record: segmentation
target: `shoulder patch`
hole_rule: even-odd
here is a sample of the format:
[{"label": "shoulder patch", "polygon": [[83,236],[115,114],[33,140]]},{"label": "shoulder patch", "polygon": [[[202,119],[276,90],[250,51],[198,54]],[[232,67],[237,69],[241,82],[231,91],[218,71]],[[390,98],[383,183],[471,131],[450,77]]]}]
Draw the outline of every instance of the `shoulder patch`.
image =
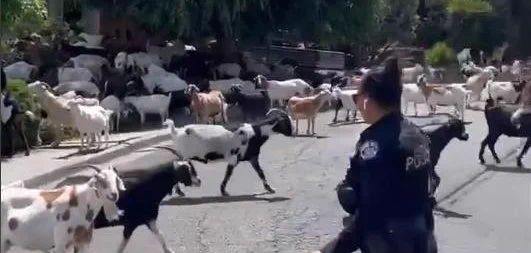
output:
[{"label": "shoulder patch", "polygon": [[368,160],[374,158],[378,154],[379,150],[379,146],[377,142],[372,140],[368,140],[370,141],[367,141],[362,144],[361,145],[359,150],[361,158],[364,160]]}]

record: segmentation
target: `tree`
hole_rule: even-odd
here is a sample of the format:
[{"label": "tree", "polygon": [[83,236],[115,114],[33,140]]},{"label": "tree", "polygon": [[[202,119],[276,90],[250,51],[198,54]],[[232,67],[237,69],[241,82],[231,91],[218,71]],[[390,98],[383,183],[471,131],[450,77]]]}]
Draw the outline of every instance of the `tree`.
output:
[{"label": "tree", "polygon": [[4,36],[17,36],[23,33],[38,31],[47,26],[47,15],[46,0],[1,0],[0,17],[0,35],[4,40]]}]

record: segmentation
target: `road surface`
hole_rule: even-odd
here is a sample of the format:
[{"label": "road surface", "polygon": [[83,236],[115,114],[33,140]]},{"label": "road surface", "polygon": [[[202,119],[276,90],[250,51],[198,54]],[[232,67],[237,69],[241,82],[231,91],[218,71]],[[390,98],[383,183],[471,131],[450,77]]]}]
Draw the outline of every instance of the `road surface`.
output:
[{"label": "road surface", "polygon": [[[220,197],[219,185],[224,175],[226,162],[204,164],[195,163],[203,183],[202,188],[182,188],[187,195],[184,199],[175,196],[166,199],[160,209],[159,226],[170,246],[176,252],[222,253],[229,252],[308,252],[319,248],[339,232],[344,214],[337,201],[334,188],[344,176],[349,157],[352,153],[360,131],[365,128],[366,124],[341,124],[329,126],[333,113],[322,113],[316,124],[317,137],[304,137],[290,138],[276,135],[265,144],[260,161],[271,186],[277,190],[276,194],[265,195],[259,178],[247,162],[237,166],[227,188],[231,197]],[[515,150],[520,143],[519,139],[500,138],[497,146],[498,152],[503,161],[499,166],[484,167],[478,163],[477,155],[479,144],[486,134],[486,125],[481,112],[467,111],[467,120],[474,123],[466,127],[471,137],[468,142],[453,140],[443,153],[438,168],[442,181],[438,193],[439,205],[436,217],[436,233],[441,253],[493,253],[498,252],[531,253],[531,154],[523,160],[528,169],[515,168]],[[115,252],[121,240],[122,228],[109,228],[96,231],[91,252]],[[133,236],[125,252],[162,252],[160,245],[146,227],[140,227]],[[119,158],[116,162],[132,159],[140,154],[132,154]],[[487,150],[486,158],[488,165],[494,162]],[[17,249],[11,252],[27,252]]]}]

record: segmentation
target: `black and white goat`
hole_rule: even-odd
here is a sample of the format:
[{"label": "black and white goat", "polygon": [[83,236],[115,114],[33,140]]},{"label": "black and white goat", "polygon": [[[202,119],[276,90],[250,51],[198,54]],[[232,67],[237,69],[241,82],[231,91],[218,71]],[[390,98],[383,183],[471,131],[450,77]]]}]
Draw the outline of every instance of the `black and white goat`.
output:
[{"label": "black and white goat", "polygon": [[286,136],[291,136],[293,131],[291,120],[286,112],[276,109],[272,109],[266,115],[266,119],[251,124],[245,123],[238,128],[232,131],[218,125],[188,125],[181,128],[175,128],[173,121],[167,119],[166,124],[169,125],[171,135],[177,151],[184,159],[196,160],[205,163],[209,161],[221,159],[228,161],[226,173],[220,187],[221,194],[225,196],[228,195],[225,189],[234,169],[240,161],[248,161],[252,166],[262,181],[265,190],[271,193],[275,192],[269,185],[262,169],[259,163],[259,158],[261,147],[269,138],[273,133],[280,133]]},{"label": "black and white goat", "polygon": [[527,139],[520,153],[517,157],[517,166],[522,167],[522,158],[527,152],[531,145],[531,114],[522,115],[520,123],[522,124],[519,128],[511,122],[511,117],[518,108],[518,106],[513,105],[501,104],[497,105],[493,99],[488,98],[485,107],[485,116],[488,127],[488,134],[482,142],[479,154],[479,159],[482,164],[486,163],[483,156],[486,145],[488,146],[497,164],[501,162],[495,150],[495,144],[501,135],[505,135],[509,137],[518,137]]},{"label": "black and white goat", "polygon": [[[175,160],[175,154],[171,154],[157,151],[146,155],[138,159],[116,166],[119,175],[126,187],[125,191],[120,193],[118,200],[116,203],[119,209],[123,211],[118,221],[112,222],[108,222],[105,218],[103,212],[98,213],[94,222],[95,229],[113,226],[124,226],[123,235],[123,239],[119,247],[118,252],[123,252],[131,237],[135,229],[141,225],[145,225],[153,232],[163,248],[165,253],[172,253],[173,251],[168,247],[164,238],[157,226],[157,220],[160,203],[166,195],[171,194],[174,187],[181,183],[187,186],[200,186],[201,182],[193,166],[190,162]],[[60,187],[66,185],[85,182],[89,180],[90,176],[74,176],[66,179],[59,183],[56,187]]]}]

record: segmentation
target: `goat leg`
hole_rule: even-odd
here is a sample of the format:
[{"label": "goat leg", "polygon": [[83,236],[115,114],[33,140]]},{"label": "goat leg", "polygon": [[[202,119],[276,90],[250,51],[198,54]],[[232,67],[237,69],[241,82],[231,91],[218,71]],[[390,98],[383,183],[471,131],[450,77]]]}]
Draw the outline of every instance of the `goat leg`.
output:
[{"label": "goat leg", "polygon": [[24,143],[25,147],[25,156],[29,156],[30,152],[29,144],[28,143],[25,133],[25,126],[23,120],[24,120],[21,116],[20,119],[17,115],[16,121],[15,124],[16,122],[15,128],[17,129],[20,136]]},{"label": "goat leg", "polygon": [[307,118],[307,129],[306,134],[309,135],[310,135],[311,120],[311,118]]},{"label": "goat leg", "polygon": [[496,162],[497,163],[499,164],[501,162],[495,150],[495,144],[499,136],[498,137],[494,137],[487,143],[490,150]]},{"label": "goat leg", "polygon": [[313,135],[317,134],[315,132],[315,119],[317,118],[314,117],[312,118],[311,119],[312,131],[312,135]]},{"label": "goat leg", "polygon": [[226,172],[224,178],[220,187],[221,194],[224,196],[228,196],[229,195],[226,191],[226,186],[229,180],[232,175],[234,169],[237,164],[237,162],[234,164],[233,164],[229,162],[229,163],[227,166]]},{"label": "goat leg", "polygon": [[350,117],[349,113],[350,115],[350,110],[347,109],[346,112],[346,117],[345,121],[348,122],[350,119],[349,115]]},{"label": "goat leg", "polygon": [[262,181],[263,185],[265,190],[272,194],[275,193],[275,190],[271,188],[267,181],[267,180],[263,171],[259,163],[259,157],[257,156],[252,158],[249,161],[256,172]]},{"label": "goat leg", "polygon": [[123,253],[133,233],[137,226],[138,225],[125,224],[124,227],[123,234],[123,238],[121,242],[117,251],[119,253]]},{"label": "goat leg", "polygon": [[531,138],[527,138],[527,140],[525,144],[517,158],[517,165],[518,167],[522,167],[523,166],[522,161],[522,159],[529,149],[531,145]]},{"label": "goat leg", "polygon": [[167,245],[162,233],[160,231],[157,226],[156,220],[150,220],[147,225],[151,232],[154,234],[161,245],[163,247],[164,253],[174,253]]},{"label": "goat leg", "polygon": [[481,143],[479,154],[479,159],[481,164],[485,164],[484,155],[485,148],[487,144],[489,137],[488,135]]},{"label": "goat leg", "polygon": [[184,197],[185,195],[184,191],[183,193],[179,186],[177,183],[174,188],[175,188],[175,193],[177,193],[180,197]]}]

